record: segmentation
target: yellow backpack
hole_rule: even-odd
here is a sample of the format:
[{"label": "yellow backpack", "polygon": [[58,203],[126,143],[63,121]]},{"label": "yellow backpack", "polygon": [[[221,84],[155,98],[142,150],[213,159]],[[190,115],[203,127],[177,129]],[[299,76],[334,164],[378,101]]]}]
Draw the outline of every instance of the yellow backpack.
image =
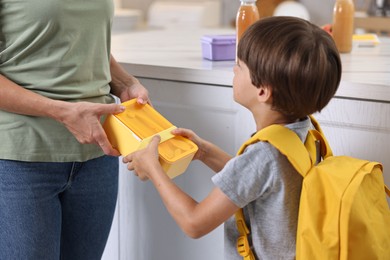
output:
[{"label": "yellow backpack", "polygon": [[[294,131],[280,125],[272,125],[258,132],[241,147],[238,154],[242,153],[246,146],[259,141],[265,141],[271,144],[287,157],[296,170],[303,176],[303,180],[299,210],[296,246],[296,259],[308,260],[315,259],[349,259],[356,260],[381,259],[386,260],[390,259],[390,210],[386,198],[386,193],[390,197],[390,190],[384,185],[382,164],[345,156],[333,156],[330,146],[325,138],[319,125],[312,116],[311,121],[317,130],[310,130],[304,145]],[[246,225],[241,208],[236,214],[237,227],[241,235],[237,242],[237,250],[244,260],[255,260],[246,236],[251,232]]]}]

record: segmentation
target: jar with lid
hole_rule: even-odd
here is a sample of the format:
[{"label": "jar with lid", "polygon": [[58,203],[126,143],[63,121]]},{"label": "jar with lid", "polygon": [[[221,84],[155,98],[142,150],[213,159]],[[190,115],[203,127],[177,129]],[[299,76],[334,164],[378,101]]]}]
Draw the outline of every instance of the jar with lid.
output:
[{"label": "jar with lid", "polygon": [[259,12],[256,4],[256,0],[240,0],[241,4],[238,11],[236,19],[236,44],[239,44],[238,43],[246,29],[251,25],[258,20],[259,20]]},{"label": "jar with lid", "polygon": [[355,10],[353,0],[337,0],[334,6],[333,15],[333,19],[332,32],[333,38],[340,53],[347,53],[351,52],[352,48],[352,41],[354,29],[354,14]]}]

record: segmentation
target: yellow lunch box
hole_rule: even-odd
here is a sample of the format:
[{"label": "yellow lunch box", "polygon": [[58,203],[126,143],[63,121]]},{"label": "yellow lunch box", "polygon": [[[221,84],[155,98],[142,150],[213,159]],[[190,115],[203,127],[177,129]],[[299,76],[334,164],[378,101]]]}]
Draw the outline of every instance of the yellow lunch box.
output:
[{"label": "yellow lunch box", "polygon": [[181,136],[176,136],[170,133],[176,127],[171,123],[152,107],[148,104],[144,105],[138,104],[135,99],[132,99],[121,104],[126,108],[124,112],[113,115],[108,115],[103,125],[103,127],[112,146],[120,152],[124,156],[147,146],[153,136],[157,134],[161,136],[161,141],[158,147],[159,159],[161,165],[163,169],[171,179],[183,173],[189,165],[194,155],[198,149],[197,145],[188,139]]}]

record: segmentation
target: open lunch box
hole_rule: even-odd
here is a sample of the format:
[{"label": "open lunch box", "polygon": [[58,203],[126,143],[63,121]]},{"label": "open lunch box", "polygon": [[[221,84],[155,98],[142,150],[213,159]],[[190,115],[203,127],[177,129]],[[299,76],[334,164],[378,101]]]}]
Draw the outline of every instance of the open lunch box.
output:
[{"label": "open lunch box", "polygon": [[159,159],[161,165],[163,169],[171,179],[181,174],[186,170],[198,148],[196,144],[184,137],[171,134],[171,130],[177,128],[152,107],[148,104],[144,105],[138,104],[135,99],[132,99],[121,104],[126,108],[124,112],[113,115],[108,115],[103,125],[103,127],[112,146],[120,152],[124,156],[141,149],[145,148],[149,143],[153,136],[157,134],[161,136],[161,141],[158,147]]}]

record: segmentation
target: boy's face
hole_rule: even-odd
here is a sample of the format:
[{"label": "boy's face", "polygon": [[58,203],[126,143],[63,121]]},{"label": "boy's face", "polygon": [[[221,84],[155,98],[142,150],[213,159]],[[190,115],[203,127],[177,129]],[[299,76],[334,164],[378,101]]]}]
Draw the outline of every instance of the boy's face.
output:
[{"label": "boy's face", "polygon": [[236,102],[249,109],[255,104],[258,90],[252,83],[249,70],[246,64],[237,58],[237,62],[233,69],[234,74],[233,83],[233,95]]}]

